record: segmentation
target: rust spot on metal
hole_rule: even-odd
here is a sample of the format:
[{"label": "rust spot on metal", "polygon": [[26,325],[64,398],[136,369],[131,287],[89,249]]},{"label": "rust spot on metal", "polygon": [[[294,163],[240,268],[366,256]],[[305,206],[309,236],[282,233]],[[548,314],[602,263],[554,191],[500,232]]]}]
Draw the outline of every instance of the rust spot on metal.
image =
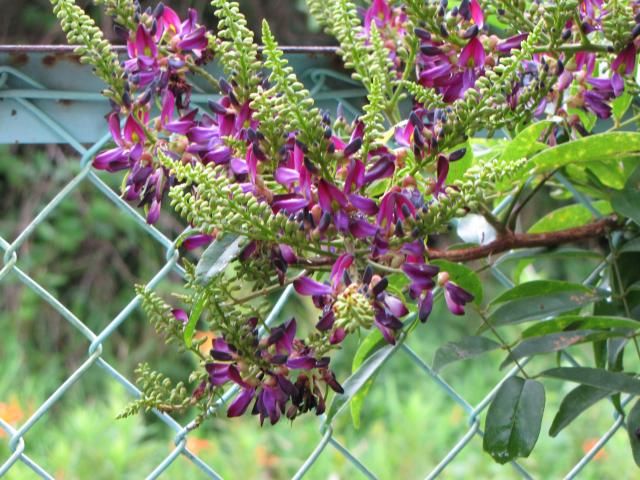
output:
[{"label": "rust spot on metal", "polygon": [[72,105],[73,103],[73,101],[68,99],[60,99],[58,102],[62,105],[67,107]]},{"label": "rust spot on metal", "polygon": [[23,52],[12,52],[10,55],[10,60],[9,58],[10,64],[14,67],[19,67],[24,65],[28,63],[29,58],[27,53]]},{"label": "rust spot on metal", "polygon": [[52,67],[56,64],[57,60],[56,56],[54,55],[45,55],[42,59],[42,63],[47,67]]},{"label": "rust spot on metal", "polygon": [[17,112],[15,109],[12,109],[11,114],[11,116],[16,116]]}]

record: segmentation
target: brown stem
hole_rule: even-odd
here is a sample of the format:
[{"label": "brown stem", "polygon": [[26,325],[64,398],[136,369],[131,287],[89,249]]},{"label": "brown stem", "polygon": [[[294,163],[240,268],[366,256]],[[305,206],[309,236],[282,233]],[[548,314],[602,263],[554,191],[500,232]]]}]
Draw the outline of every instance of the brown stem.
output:
[{"label": "brown stem", "polygon": [[494,241],[482,246],[450,250],[443,250],[429,249],[427,253],[429,259],[433,260],[440,259],[456,262],[464,262],[482,258],[498,253],[513,249],[539,247],[548,247],[601,236],[612,230],[622,227],[616,216],[608,216],[597,221],[583,226],[553,232],[536,234],[518,233],[507,233]]}]

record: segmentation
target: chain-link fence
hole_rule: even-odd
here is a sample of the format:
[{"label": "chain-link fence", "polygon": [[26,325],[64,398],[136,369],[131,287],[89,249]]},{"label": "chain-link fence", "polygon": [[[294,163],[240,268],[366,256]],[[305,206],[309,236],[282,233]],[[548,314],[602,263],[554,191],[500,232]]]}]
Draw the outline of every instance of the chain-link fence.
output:
[{"label": "chain-link fence", "polygon": [[[0,269],[0,283],[10,276],[14,276],[51,306],[88,341],[87,359],[16,429],[5,419],[0,418],[0,428],[7,434],[11,455],[5,459],[0,458],[0,478],[21,462],[42,478],[50,479],[55,477],[29,456],[29,444],[25,439],[26,435],[77,381],[81,381],[86,372],[97,367],[115,381],[120,383],[135,397],[141,393],[115,366],[103,359],[103,346],[139,306],[140,298],[135,296],[111,321],[102,331],[95,332],[22,268],[18,251],[72,191],[84,183],[89,183],[135,220],[141,230],[151,235],[166,250],[166,262],[148,284],[151,289],[172,271],[182,274],[174,241],[146,223],[143,217],[97,176],[91,167],[92,158],[109,140],[102,117],[107,107],[99,93],[100,85],[92,76],[90,70],[77,64],[68,50],[61,48],[17,48],[6,47],[0,50],[0,143],[56,143],[69,145],[80,157],[81,169],[29,223],[15,239],[0,238],[3,262]],[[321,105],[334,107],[338,100],[354,114],[363,91],[346,76],[331,69],[333,54],[330,50],[289,51],[291,62]],[[498,383],[478,404],[472,405],[440,376],[407,343],[400,343],[387,352],[387,356],[406,355],[424,374],[423,381],[436,385],[446,393],[453,404],[459,405],[468,416],[468,429],[425,478],[438,477],[477,436],[482,436],[481,416],[502,383]],[[221,478],[214,465],[208,465],[188,448],[187,441],[194,424],[181,425],[169,415],[156,411],[155,415],[175,433],[175,448],[149,473],[147,478],[158,478],[180,456],[187,457],[209,478]],[[293,478],[302,478],[329,446],[338,452],[366,478],[377,478],[375,474],[335,437],[332,425],[319,420],[319,442]],[[566,478],[575,478],[624,424],[624,418],[617,416],[607,431],[590,447],[582,459],[566,474]],[[274,322],[293,291],[290,285],[280,296],[266,322]],[[529,478],[533,477],[522,465],[512,462],[514,475]],[[511,281],[494,265],[491,273],[506,286],[512,286]],[[584,281],[591,285],[607,264],[603,263]],[[577,199],[590,206],[588,200],[580,196],[564,178],[560,177]],[[220,408],[235,392],[232,388],[213,408]],[[203,90],[194,95],[195,104],[209,98]],[[515,368],[505,375],[504,380],[519,371]],[[566,360],[573,363],[573,359],[567,355]]]}]

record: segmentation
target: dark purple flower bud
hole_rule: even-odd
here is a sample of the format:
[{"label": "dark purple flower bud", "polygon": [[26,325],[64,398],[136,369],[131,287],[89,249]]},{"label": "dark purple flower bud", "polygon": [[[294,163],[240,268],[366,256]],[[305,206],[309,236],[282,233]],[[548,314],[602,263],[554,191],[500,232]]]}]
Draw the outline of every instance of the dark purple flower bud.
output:
[{"label": "dark purple flower bud", "polygon": [[640,24],[636,24],[638,25],[635,25],[631,32],[631,39],[634,39],[640,35]]},{"label": "dark purple flower bud", "polygon": [[231,85],[225,78],[221,77],[219,80],[219,85],[222,92],[228,95],[228,94],[232,93],[233,89]]},{"label": "dark purple flower bud", "polygon": [[571,29],[565,29],[562,33],[561,38],[564,41],[570,40],[568,39],[571,38],[572,33]]},{"label": "dark purple flower bud", "polygon": [[402,237],[404,236],[404,232],[401,219],[396,222],[395,228],[395,232],[394,232],[397,237]]},{"label": "dark purple flower bud", "polygon": [[421,301],[419,307],[419,311],[418,313],[419,319],[422,323],[426,322],[432,310],[433,304],[433,294],[431,290],[429,290]]},{"label": "dark purple flower bud", "polygon": [[333,310],[329,310],[325,312],[316,325],[316,328],[320,331],[326,331],[330,329],[333,325],[335,321],[335,315]]},{"label": "dark purple flower bud", "polygon": [[343,154],[348,157],[352,155],[358,151],[361,147],[363,142],[362,138],[358,137],[357,137],[348,144],[346,145],[344,149]]},{"label": "dark purple flower bud", "polygon": [[476,24],[474,24],[464,32],[461,36],[461,37],[465,39],[469,39],[475,37],[476,37],[479,32],[479,26]]},{"label": "dark purple flower bud", "polygon": [[462,148],[460,149],[455,151],[450,154],[448,158],[450,162],[454,162],[464,157],[466,153],[466,148]]},{"label": "dark purple flower bud", "polygon": [[330,362],[330,357],[325,356],[316,361],[316,368],[327,368]]},{"label": "dark purple flower bud", "polygon": [[218,114],[224,115],[228,113],[227,108],[223,106],[220,102],[209,100],[208,104],[210,109],[215,113]]},{"label": "dark purple flower bud", "polygon": [[362,275],[362,282],[366,285],[370,282],[373,277],[373,268],[371,268],[371,265],[367,265],[367,268],[364,269],[364,273]]},{"label": "dark purple flower bud", "polygon": [[322,215],[322,216],[318,225],[318,229],[321,233],[322,232],[326,231],[327,229],[331,224],[332,218],[330,213],[326,212]]},{"label": "dark purple flower bud", "polygon": [[153,15],[155,18],[159,18],[163,15],[164,11],[164,4],[161,2],[159,2],[153,11]]},{"label": "dark purple flower bud", "polygon": [[387,277],[384,277],[374,285],[372,289],[372,293],[375,297],[376,296],[383,292],[387,287],[389,282]]},{"label": "dark purple flower bud", "polygon": [[441,23],[439,28],[441,36],[446,39],[449,35],[449,33],[445,23]]},{"label": "dark purple flower bud", "polygon": [[434,56],[442,54],[444,52],[439,48],[434,46],[428,45],[424,45],[420,47],[420,49],[421,53],[427,56]]},{"label": "dark purple flower bud", "polygon": [[426,30],[422,28],[418,27],[417,26],[414,30],[415,35],[419,38],[423,40],[427,41],[431,40],[431,33]]},{"label": "dark purple flower bud", "polygon": [[424,124],[422,120],[415,111],[412,111],[409,116],[409,121],[416,129],[420,129],[424,128]]}]

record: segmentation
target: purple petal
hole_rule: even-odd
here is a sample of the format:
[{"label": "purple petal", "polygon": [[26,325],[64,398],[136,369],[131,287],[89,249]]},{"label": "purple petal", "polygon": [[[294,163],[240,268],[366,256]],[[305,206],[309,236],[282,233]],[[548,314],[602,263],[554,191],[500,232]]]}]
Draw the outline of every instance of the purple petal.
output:
[{"label": "purple petal", "polygon": [[352,194],[347,197],[352,205],[362,212],[368,215],[375,215],[378,211],[378,207],[375,201],[369,198],[354,194]]},{"label": "purple petal", "polygon": [[332,293],[332,290],[330,286],[320,283],[308,277],[302,277],[294,281],[294,287],[297,293],[304,295],[310,296],[323,295],[328,295]]},{"label": "purple petal", "polygon": [[300,178],[300,174],[296,170],[284,167],[281,167],[275,170],[274,179],[279,183],[285,186],[290,186],[293,182],[298,182]]},{"label": "purple petal", "polygon": [[172,313],[176,320],[184,324],[188,323],[188,314],[182,309],[172,309]]},{"label": "purple petal", "polygon": [[373,236],[377,233],[378,227],[362,219],[357,219],[359,220],[352,221],[349,226],[349,232],[356,238],[360,239]]},{"label": "purple petal", "polygon": [[237,395],[235,399],[230,405],[227,412],[227,417],[235,417],[240,416],[244,414],[255,394],[255,389],[253,388],[240,390],[242,391]]},{"label": "purple petal", "polygon": [[202,246],[207,245],[213,241],[213,237],[209,235],[205,234],[198,234],[189,237],[183,242],[182,246],[187,250],[192,250]]}]

